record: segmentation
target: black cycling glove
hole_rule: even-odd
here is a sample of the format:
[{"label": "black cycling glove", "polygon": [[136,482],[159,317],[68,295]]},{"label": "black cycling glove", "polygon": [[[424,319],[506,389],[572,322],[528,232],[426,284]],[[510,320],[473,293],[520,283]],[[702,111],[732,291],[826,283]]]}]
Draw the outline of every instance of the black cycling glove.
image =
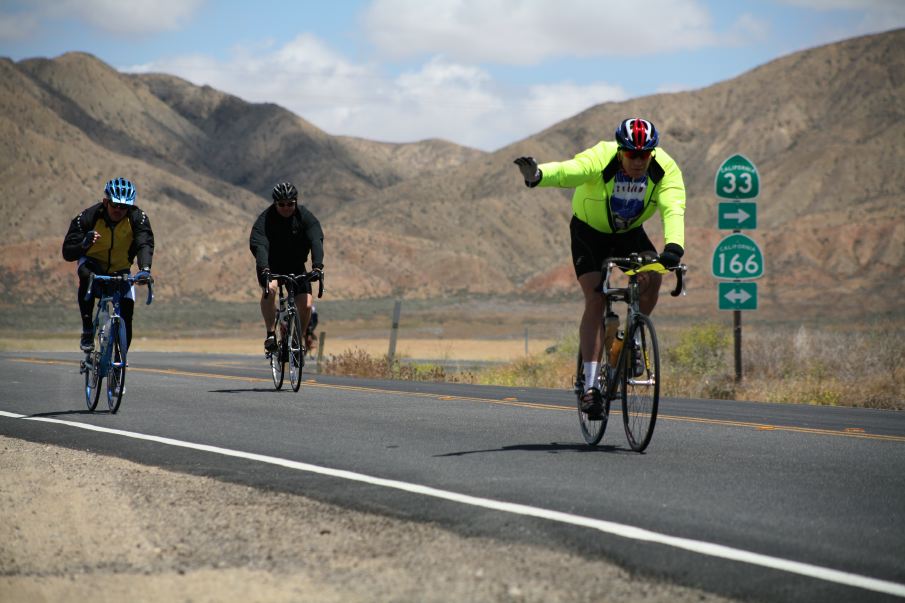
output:
[{"label": "black cycling glove", "polygon": [[659,256],[658,260],[665,268],[674,268],[679,265],[681,258],[684,254],[684,250],[680,245],[673,243],[669,243],[665,245],[663,252]]},{"label": "black cycling glove", "polygon": [[526,186],[531,187],[535,187],[542,180],[542,172],[538,167],[536,160],[532,157],[519,157],[513,161],[519,168],[523,176]]}]

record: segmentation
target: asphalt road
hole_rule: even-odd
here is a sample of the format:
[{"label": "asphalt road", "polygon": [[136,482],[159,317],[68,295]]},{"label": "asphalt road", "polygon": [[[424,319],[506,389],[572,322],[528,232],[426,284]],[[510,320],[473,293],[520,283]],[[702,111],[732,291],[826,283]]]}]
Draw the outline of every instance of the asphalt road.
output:
[{"label": "asphalt road", "polygon": [[436,522],[457,532],[542,544],[615,561],[640,573],[729,596],[764,601],[878,601],[905,598],[905,412],[705,400],[664,399],[652,443],[644,455],[627,447],[619,414],[612,417],[601,447],[583,445],[571,396],[565,391],[363,380],[312,375],[299,392],[274,392],[263,357],[138,353],[131,355],[126,394],[119,414],[85,411],[77,354],[6,354],[0,354],[0,431],[2,435],[84,449],[170,469],[299,494],[344,506],[413,520]]}]

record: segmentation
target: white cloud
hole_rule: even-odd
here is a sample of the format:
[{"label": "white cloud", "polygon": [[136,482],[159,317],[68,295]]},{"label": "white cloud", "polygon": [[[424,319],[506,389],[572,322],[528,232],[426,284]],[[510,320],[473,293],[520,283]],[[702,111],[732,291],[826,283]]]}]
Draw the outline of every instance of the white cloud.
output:
[{"label": "white cloud", "polygon": [[[488,62],[527,65],[551,58],[568,56],[583,57],[650,54],[724,44],[730,37],[715,34],[710,14],[699,0],[648,0],[642,4],[613,0],[561,0],[555,3],[544,3],[534,0],[375,0],[363,16],[364,28],[377,48],[391,57],[407,57],[438,53],[462,62]],[[734,28],[734,35],[750,32],[750,24]]]},{"label": "white cloud", "polygon": [[200,85],[205,84],[252,102],[274,102],[292,111],[330,134],[341,134],[391,142],[404,142],[436,137],[487,150],[493,150],[507,143],[555,123],[600,102],[625,99],[627,95],[622,88],[598,82],[583,84],[566,83],[507,90],[502,89],[485,69],[435,57],[417,67],[393,77],[387,76],[371,64],[352,64],[311,34],[302,34],[283,46],[236,47],[230,60],[222,61],[202,56],[183,56],[125,68],[125,72],[168,72]]},{"label": "white cloud", "polygon": [[36,29],[39,24],[49,20],[76,19],[110,33],[123,35],[146,34],[177,29],[187,23],[202,5],[204,0],[52,0],[33,0],[27,4],[27,9],[21,10],[13,15],[0,15],[0,39],[15,39],[16,31],[8,31],[6,20],[17,20],[24,29]]},{"label": "white cloud", "polygon": [[0,14],[0,40],[7,41],[17,41],[27,39],[37,30],[38,22],[32,15],[22,14]]}]

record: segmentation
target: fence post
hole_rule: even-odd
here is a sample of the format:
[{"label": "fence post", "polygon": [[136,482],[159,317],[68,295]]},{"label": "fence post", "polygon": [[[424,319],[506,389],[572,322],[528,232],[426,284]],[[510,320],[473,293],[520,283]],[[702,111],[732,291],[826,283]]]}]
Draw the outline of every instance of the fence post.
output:
[{"label": "fence post", "polygon": [[319,339],[317,357],[317,371],[320,375],[323,367],[324,349],[326,335],[324,330],[319,333]]},{"label": "fence post", "polygon": [[396,299],[394,306],[391,332],[388,355],[388,363],[390,367],[392,365],[395,354],[401,309],[401,300]]}]

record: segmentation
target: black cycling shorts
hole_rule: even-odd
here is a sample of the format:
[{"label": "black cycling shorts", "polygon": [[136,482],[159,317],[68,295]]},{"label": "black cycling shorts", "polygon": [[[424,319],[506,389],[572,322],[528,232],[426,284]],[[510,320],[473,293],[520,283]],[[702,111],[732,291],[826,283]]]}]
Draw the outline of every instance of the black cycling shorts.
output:
[{"label": "black cycling shorts", "polygon": [[570,225],[571,245],[573,264],[577,278],[589,272],[601,272],[604,260],[610,257],[626,257],[632,253],[638,253],[642,255],[657,255],[656,248],[646,234],[642,226],[623,233],[603,233],[596,230],[573,215]]}]

